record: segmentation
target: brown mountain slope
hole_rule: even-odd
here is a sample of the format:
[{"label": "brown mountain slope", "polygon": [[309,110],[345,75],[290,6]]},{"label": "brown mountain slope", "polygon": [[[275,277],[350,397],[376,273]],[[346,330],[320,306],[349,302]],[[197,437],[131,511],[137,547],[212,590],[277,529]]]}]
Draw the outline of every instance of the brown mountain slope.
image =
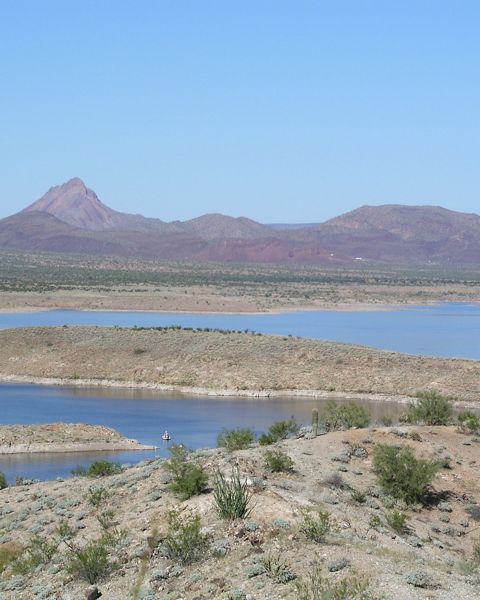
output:
[{"label": "brown mountain slope", "polygon": [[76,177],[61,185],[50,188],[46,194],[27,208],[22,212],[43,212],[51,214],[64,222],[79,228],[93,231],[116,230],[152,231],[173,233],[184,231],[180,225],[173,223],[166,223],[158,219],[151,219],[138,215],[122,213],[112,209],[101,202],[94,191],[87,187],[81,179]]},{"label": "brown mountain slope", "polygon": [[385,262],[394,262],[450,264],[480,264],[480,216],[452,211],[440,207],[428,206],[383,205],[381,206],[365,206],[330,220],[316,227],[291,232],[290,237],[308,242],[314,241],[334,254],[340,252],[354,258],[360,258]]},{"label": "brown mountain slope", "polygon": [[205,260],[247,262],[310,263],[351,263],[359,260],[397,264],[480,265],[480,215],[461,213],[434,206],[406,206],[400,205],[364,206],[319,225],[279,230],[242,217],[234,218],[219,214],[209,214],[184,222],[168,222],[115,211],[101,202],[93,191],[77,177],[62,185],[52,188],[39,200],[20,213],[0,221],[0,248],[111,255],[133,256],[179,260]]}]

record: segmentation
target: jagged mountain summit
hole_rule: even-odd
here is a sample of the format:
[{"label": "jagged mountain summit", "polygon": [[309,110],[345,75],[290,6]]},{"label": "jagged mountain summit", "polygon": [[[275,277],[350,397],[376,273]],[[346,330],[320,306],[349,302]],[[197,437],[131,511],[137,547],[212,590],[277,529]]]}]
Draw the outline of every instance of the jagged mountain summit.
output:
[{"label": "jagged mountain summit", "polygon": [[435,206],[412,206],[398,205],[364,206],[320,224],[290,225],[265,225],[244,217],[235,218],[220,214],[208,214],[186,221],[165,222],[160,219],[119,212],[102,203],[93,190],[87,187],[81,179],[74,178],[61,185],[53,187],[42,197],[19,213],[0,221],[0,248],[22,250],[147,257],[159,259],[203,261],[335,264],[382,263],[386,264],[455,266],[459,265],[478,266],[480,262],[480,215],[462,213]]}]

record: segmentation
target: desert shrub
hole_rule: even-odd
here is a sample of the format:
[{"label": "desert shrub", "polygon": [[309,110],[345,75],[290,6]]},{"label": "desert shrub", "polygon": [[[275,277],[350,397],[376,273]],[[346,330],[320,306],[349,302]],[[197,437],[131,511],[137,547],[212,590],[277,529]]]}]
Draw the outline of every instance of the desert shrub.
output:
[{"label": "desert shrub", "polygon": [[260,434],[259,441],[261,445],[267,445],[275,443],[281,440],[285,439],[291,435],[297,434],[299,430],[299,426],[294,417],[293,416],[289,418],[291,419],[276,422],[271,425],[267,433]]},{"label": "desert shrub", "polygon": [[70,525],[67,520],[61,520],[56,528],[56,533],[61,540],[68,540],[74,537],[75,531]]},{"label": "desert shrub", "polygon": [[310,575],[306,578],[303,578],[296,583],[297,595],[297,600],[375,600],[375,596],[369,591],[369,581],[367,577],[354,572],[340,579],[331,580],[323,576],[321,567],[317,565],[310,571]]},{"label": "desert shrub", "polygon": [[279,554],[268,554],[261,558],[261,564],[265,570],[266,575],[276,583],[285,584],[297,578],[293,572],[288,562]]},{"label": "desert shrub", "polygon": [[173,479],[169,486],[173,493],[183,501],[191,497],[206,492],[208,481],[208,475],[202,467],[193,463],[188,461],[188,456],[189,452],[182,446],[175,446],[170,447],[170,459],[164,463],[165,468],[172,474]]},{"label": "desert shrub", "polygon": [[463,433],[475,434],[480,431],[480,415],[477,414],[470,411],[465,411],[457,414],[457,419],[459,426],[460,431]]},{"label": "desert shrub", "polygon": [[111,529],[116,523],[115,518],[115,512],[109,509],[103,511],[96,515],[97,520],[103,529],[107,531]]},{"label": "desert shrub", "polygon": [[174,510],[169,512],[167,516],[168,524],[168,531],[161,541],[162,547],[166,556],[171,559],[176,560],[184,564],[189,564],[203,558],[210,546],[210,535],[202,533],[200,516],[197,514],[181,514]]},{"label": "desert shrub", "polygon": [[53,557],[57,551],[58,545],[58,541],[45,538],[35,534],[30,540],[21,556],[14,563],[13,568],[16,573],[26,574],[30,572],[40,565],[47,564]]},{"label": "desert shrub", "polygon": [[363,492],[352,487],[350,490],[351,497],[353,501],[359,504],[364,504],[366,501],[366,494]]},{"label": "desert shrub", "polygon": [[220,518],[232,520],[246,517],[250,514],[251,510],[250,506],[251,502],[251,493],[248,487],[247,481],[242,482],[240,476],[238,469],[232,469],[231,478],[227,480],[223,474],[219,471],[216,472],[214,482],[214,505]]},{"label": "desert shrub", "polygon": [[87,500],[93,507],[97,508],[103,504],[112,494],[105,488],[100,486],[89,486],[87,494]]},{"label": "desert shrub", "polygon": [[224,428],[218,436],[217,441],[217,446],[226,448],[230,452],[248,448],[255,440],[255,435],[253,429],[249,428],[237,428],[233,430],[228,430]]},{"label": "desert shrub", "polygon": [[291,458],[284,452],[280,450],[276,449],[277,450],[267,450],[264,455],[264,461],[265,467],[268,471],[275,472],[285,472],[292,471],[294,464]]},{"label": "desert shrub", "polygon": [[0,472],[0,490],[3,489],[5,489],[7,487],[7,483],[6,478],[3,472]]},{"label": "desert shrub", "polygon": [[333,400],[329,400],[326,404],[320,419],[327,431],[341,430],[353,428],[364,428],[368,426],[370,422],[370,415],[368,410],[362,406],[353,402],[349,402],[345,404],[339,404]]},{"label": "desert shrub", "polygon": [[335,472],[326,476],[322,482],[322,484],[331,488],[344,489],[348,486],[342,476],[339,473]]},{"label": "desert shrub", "polygon": [[430,426],[439,425],[446,425],[450,422],[453,412],[453,406],[450,399],[435,390],[431,390],[416,393],[416,400],[409,405],[406,417],[407,422],[414,423],[423,423]]},{"label": "desert shrub", "polygon": [[480,505],[476,504],[472,504],[468,506],[465,509],[468,515],[476,521],[480,521]]},{"label": "desert shrub", "polygon": [[102,477],[120,473],[121,472],[121,468],[119,464],[103,460],[99,461],[96,461],[91,464],[90,465],[87,470],[87,476],[92,477]]},{"label": "desert shrub", "polygon": [[74,476],[91,477],[102,477],[120,473],[121,469],[120,464],[111,462],[104,460],[96,461],[90,464],[88,468],[82,466],[78,466],[70,471]]},{"label": "desert shrub", "polygon": [[20,558],[24,550],[23,546],[15,542],[7,542],[0,545],[0,576],[6,568]]},{"label": "desert shrub", "polygon": [[375,447],[373,463],[378,482],[385,492],[397,499],[401,499],[410,504],[422,501],[429,486],[440,468],[438,461],[416,458],[412,448],[380,444]]},{"label": "desert shrub", "polygon": [[396,533],[401,534],[406,532],[408,528],[407,524],[408,522],[408,516],[404,513],[395,509],[390,511],[385,514],[386,522]]},{"label": "desert shrub", "polygon": [[79,548],[67,543],[69,550],[69,555],[67,559],[67,571],[74,576],[85,580],[90,584],[94,584],[102,580],[114,570],[117,565],[109,559],[109,544],[105,537],[90,541],[83,547]]},{"label": "desert shrub", "polygon": [[301,532],[304,533],[308,540],[318,543],[324,542],[326,537],[332,528],[329,512],[320,510],[314,513],[310,512],[305,512],[303,516],[303,520],[299,527]]}]

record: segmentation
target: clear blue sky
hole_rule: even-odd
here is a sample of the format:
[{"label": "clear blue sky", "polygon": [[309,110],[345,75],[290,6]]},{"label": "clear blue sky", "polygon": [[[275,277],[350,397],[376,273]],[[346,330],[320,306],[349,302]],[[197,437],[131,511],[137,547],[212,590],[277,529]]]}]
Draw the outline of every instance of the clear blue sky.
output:
[{"label": "clear blue sky", "polygon": [[476,0],[189,0],[0,0],[0,218],[17,211],[43,194],[51,186],[78,175],[112,208],[170,220],[190,218],[208,212],[243,215],[265,222],[317,222],[367,203],[435,204],[462,211],[480,212],[480,2]]}]

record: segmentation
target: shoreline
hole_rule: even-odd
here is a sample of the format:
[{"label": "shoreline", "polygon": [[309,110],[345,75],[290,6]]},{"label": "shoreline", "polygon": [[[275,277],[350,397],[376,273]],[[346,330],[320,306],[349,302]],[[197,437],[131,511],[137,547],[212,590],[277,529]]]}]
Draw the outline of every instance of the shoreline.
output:
[{"label": "shoreline", "polygon": [[424,302],[386,303],[340,303],[336,304],[326,303],[314,305],[291,306],[260,310],[229,311],[217,310],[178,310],[174,308],[168,309],[111,308],[69,307],[48,306],[42,307],[24,307],[0,308],[0,314],[33,314],[41,312],[67,311],[113,313],[177,314],[182,315],[188,314],[197,315],[226,315],[247,316],[270,315],[300,312],[391,312],[410,309],[436,306],[444,304],[451,304],[480,305],[480,300],[456,301],[438,299]]},{"label": "shoreline", "polygon": [[[238,389],[230,388],[222,389],[191,386],[183,386],[131,381],[123,381],[107,379],[83,379],[49,378],[0,374],[0,384],[23,384],[65,387],[102,387],[107,388],[156,390],[163,393],[173,392],[188,396],[201,396],[215,398],[241,397],[259,400],[273,398],[307,398],[353,400],[406,404],[414,400],[414,396],[376,393],[348,392],[322,390],[318,389],[292,389],[272,390]],[[455,408],[467,408],[478,409],[478,403],[463,400],[457,400],[453,402]],[[139,449],[156,449],[152,447]]]}]

